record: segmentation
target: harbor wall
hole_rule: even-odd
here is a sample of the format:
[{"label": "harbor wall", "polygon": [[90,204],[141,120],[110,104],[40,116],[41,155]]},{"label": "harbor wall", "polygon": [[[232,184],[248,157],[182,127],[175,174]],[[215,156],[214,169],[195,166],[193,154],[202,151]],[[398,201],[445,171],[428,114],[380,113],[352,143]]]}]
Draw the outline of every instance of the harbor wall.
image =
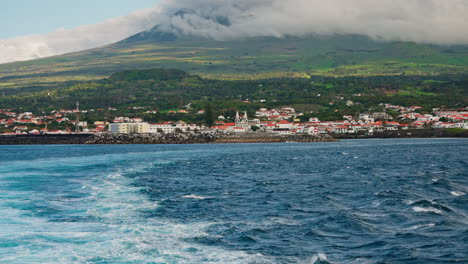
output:
[{"label": "harbor wall", "polygon": [[291,142],[331,142],[336,140],[329,136],[292,135],[276,135],[264,133],[228,134],[200,133],[181,133],[159,134],[117,134],[103,133],[101,134],[77,134],[55,135],[16,135],[0,136],[0,145],[34,145],[67,144],[199,144],[216,143],[220,144],[225,143],[268,143]]}]

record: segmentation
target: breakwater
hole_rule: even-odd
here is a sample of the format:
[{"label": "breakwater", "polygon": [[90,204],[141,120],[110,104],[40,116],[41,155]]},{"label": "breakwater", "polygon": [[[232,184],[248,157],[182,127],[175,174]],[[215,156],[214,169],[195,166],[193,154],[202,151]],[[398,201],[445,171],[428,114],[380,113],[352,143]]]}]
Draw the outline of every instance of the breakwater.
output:
[{"label": "breakwater", "polygon": [[300,142],[304,143],[321,142],[333,142],[338,141],[332,137],[328,135],[313,136],[311,135],[279,135],[264,133],[248,133],[244,134],[223,135],[217,138],[213,143],[269,143],[292,142]]},{"label": "breakwater", "polygon": [[108,133],[104,134],[97,134],[88,140],[85,144],[197,144],[212,143],[219,137],[217,134],[209,133],[179,133],[157,134],[113,134]]},{"label": "breakwater", "polygon": [[435,128],[430,129],[417,129],[403,130],[389,131],[375,132],[371,134],[360,133],[354,134],[332,134],[332,137],[338,139],[373,139],[406,138],[441,138],[445,137],[456,138],[468,138],[468,130],[460,129],[451,129]]},{"label": "breakwater", "polygon": [[94,136],[93,134],[59,134],[55,135],[49,134],[43,135],[16,135],[0,136],[0,145],[50,145],[55,144],[53,145],[72,144],[84,144]]},{"label": "breakwater", "polygon": [[299,135],[277,135],[264,133],[230,134],[200,133],[179,133],[157,134],[117,134],[104,133],[100,134],[77,134],[55,135],[18,135],[0,136],[0,145],[40,145],[63,144],[196,144],[219,143],[269,143],[292,142],[332,142],[337,140],[327,135],[321,136]]}]

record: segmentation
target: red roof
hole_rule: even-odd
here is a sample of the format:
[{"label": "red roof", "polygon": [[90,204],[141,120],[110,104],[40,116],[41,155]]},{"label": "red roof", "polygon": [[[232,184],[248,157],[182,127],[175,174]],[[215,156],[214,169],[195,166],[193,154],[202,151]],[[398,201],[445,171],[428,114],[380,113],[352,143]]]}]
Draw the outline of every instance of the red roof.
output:
[{"label": "red roof", "polygon": [[292,124],[292,123],[285,120],[281,120],[283,121],[278,122],[278,124]]},{"label": "red roof", "polygon": [[226,123],[224,125],[229,127],[233,127],[237,124],[233,123]]}]

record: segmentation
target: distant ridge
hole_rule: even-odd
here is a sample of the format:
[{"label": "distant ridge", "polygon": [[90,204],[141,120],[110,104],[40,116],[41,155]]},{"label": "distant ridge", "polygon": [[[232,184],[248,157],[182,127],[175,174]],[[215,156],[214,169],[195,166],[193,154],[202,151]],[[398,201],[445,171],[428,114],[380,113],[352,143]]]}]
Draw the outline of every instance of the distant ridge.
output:
[{"label": "distant ridge", "polygon": [[139,33],[131,36],[117,43],[118,44],[129,44],[133,43],[149,41],[156,42],[166,42],[175,41],[178,37],[176,34],[160,30],[160,26],[156,26],[151,29],[146,31],[144,31]]}]

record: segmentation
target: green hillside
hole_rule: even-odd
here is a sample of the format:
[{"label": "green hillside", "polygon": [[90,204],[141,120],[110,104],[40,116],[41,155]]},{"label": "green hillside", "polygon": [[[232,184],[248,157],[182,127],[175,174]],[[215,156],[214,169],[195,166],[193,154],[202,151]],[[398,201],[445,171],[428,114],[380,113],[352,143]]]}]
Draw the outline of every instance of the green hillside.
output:
[{"label": "green hillside", "polygon": [[[433,107],[464,108],[468,102],[468,77],[450,75],[428,76],[384,76],[356,77],[352,76],[339,78],[334,77],[314,76],[310,78],[277,79],[261,80],[209,80],[178,70],[150,69],[152,70],[135,70],[116,73],[109,78],[90,82],[85,82],[62,88],[0,97],[0,105],[4,107],[37,113],[60,109],[72,109],[79,100],[82,109],[103,109],[99,112],[90,112],[88,117],[96,120],[118,116],[128,116],[143,117],[147,120],[155,121],[200,118],[196,115],[190,116],[186,114],[176,115],[166,115],[171,110],[190,108],[195,113],[209,103],[213,105],[217,113],[232,117],[236,110],[243,109],[252,113],[257,109],[263,107],[271,108],[289,105],[308,113],[314,110],[314,116],[318,116],[322,119],[337,120],[346,114],[351,115],[365,111],[382,103],[390,103],[408,106],[419,105],[429,112]],[[149,110],[158,111],[157,115],[144,113]],[[106,110],[113,108],[118,110]],[[350,106],[349,101],[353,102]]]},{"label": "green hillside", "polygon": [[263,79],[283,77],[307,77],[312,75],[337,76],[417,75],[459,74],[468,72],[468,46],[444,47],[418,44],[410,42],[377,42],[362,36],[304,37],[269,38],[263,37],[222,41],[192,37],[176,37],[170,34],[163,34],[155,28],[153,32],[138,34],[118,43],[95,49],[69,54],[25,62],[19,62],[0,65],[0,91],[6,95],[64,87],[78,82],[102,79],[122,70],[154,68],[179,69],[211,79]]}]

